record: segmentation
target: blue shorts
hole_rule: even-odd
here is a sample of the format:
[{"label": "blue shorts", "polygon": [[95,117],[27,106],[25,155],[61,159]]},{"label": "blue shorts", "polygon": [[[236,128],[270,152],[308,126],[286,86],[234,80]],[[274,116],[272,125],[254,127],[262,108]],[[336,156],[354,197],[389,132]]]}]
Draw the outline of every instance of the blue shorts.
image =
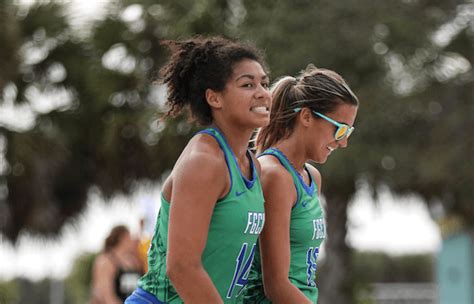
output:
[{"label": "blue shorts", "polygon": [[125,304],[166,304],[164,303],[159,300],[152,294],[144,290],[139,287],[137,287],[137,289],[125,300]]}]

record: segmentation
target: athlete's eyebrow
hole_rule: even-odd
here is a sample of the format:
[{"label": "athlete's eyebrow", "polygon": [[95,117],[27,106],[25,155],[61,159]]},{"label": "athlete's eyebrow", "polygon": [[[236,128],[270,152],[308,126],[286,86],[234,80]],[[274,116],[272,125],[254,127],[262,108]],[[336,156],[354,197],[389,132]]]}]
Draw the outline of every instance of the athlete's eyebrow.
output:
[{"label": "athlete's eyebrow", "polygon": [[341,121],[331,118],[332,119],[337,122],[341,124],[343,124],[347,125],[351,127],[353,127],[353,125],[351,125],[346,121]]},{"label": "athlete's eyebrow", "polygon": [[[236,82],[237,81],[242,78],[248,78],[252,80],[254,80],[256,77],[254,75],[250,74],[244,74],[239,76],[236,78]],[[263,80],[267,80],[268,78],[269,77],[265,74],[260,78]]]}]

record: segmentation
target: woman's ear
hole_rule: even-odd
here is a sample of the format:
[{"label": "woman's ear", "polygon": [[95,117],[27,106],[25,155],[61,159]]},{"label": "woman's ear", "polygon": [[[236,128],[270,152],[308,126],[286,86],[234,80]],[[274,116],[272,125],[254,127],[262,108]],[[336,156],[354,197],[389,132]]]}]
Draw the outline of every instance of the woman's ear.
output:
[{"label": "woman's ear", "polygon": [[214,90],[210,89],[206,89],[205,94],[206,100],[210,107],[215,108],[221,108],[222,106],[222,101],[219,92],[215,92]]},{"label": "woman's ear", "polygon": [[310,109],[305,107],[306,108],[302,108],[298,116],[298,120],[299,119],[301,124],[306,127],[309,127],[313,119],[312,114]]}]

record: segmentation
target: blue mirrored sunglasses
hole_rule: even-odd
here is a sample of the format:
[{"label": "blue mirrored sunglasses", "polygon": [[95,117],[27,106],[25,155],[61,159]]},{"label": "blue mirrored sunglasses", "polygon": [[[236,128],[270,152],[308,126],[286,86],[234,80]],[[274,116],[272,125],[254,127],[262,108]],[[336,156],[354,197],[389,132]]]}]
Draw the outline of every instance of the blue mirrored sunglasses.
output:
[{"label": "blue mirrored sunglasses", "polygon": [[[336,126],[337,128],[334,134],[334,139],[338,141],[341,140],[346,137],[349,138],[350,134],[351,135],[355,128],[343,123],[340,123],[316,111],[311,110],[313,113],[318,116],[322,118]],[[301,108],[296,108],[295,107],[294,112],[298,112],[301,111]]]}]

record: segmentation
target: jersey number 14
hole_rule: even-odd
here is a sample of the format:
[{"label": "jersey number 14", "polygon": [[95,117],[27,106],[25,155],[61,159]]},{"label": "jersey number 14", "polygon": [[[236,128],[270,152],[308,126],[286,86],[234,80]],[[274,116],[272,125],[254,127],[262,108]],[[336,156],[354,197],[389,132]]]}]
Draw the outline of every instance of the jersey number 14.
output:
[{"label": "jersey number 14", "polygon": [[247,284],[249,272],[254,258],[255,250],[256,245],[254,243],[250,253],[245,261],[244,260],[247,251],[248,245],[247,243],[243,243],[240,251],[236,259],[236,265],[231,285],[229,287],[226,297],[231,299],[236,285],[241,287],[237,295],[238,296],[243,289],[243,287]]}]

